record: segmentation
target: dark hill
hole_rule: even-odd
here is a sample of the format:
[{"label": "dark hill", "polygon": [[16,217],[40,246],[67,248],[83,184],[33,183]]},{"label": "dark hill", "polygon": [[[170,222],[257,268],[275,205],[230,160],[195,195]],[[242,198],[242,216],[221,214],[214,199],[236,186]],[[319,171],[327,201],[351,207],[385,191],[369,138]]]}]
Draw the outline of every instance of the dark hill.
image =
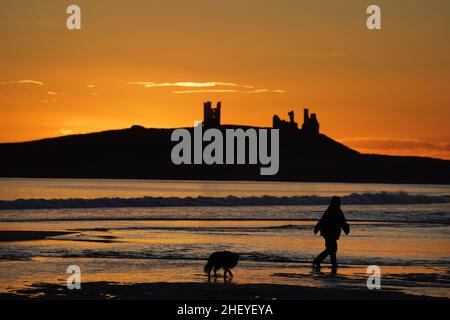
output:
[{"label": "dark hill", "polygon": [[[175,143],[169,140],[173,129],[148,129],[138,126],[128,129],[107,131],[103,132],[68,136],[21,143],[8,143],[0,144],[1,164],[0,177],[40,177],[63,178],[119,178],[245,180],[312,181],[377,182],[416,183],[450,183],[450,161],[417,157],[402,157],[361,154],[337,142],[322,134],[308,135],[299,130],[280,130],[280,169],[276,176],[263,176],[259,174],[260,165],[212,165],[186,165],[176,166],[172,164],[170,156],[171,150]],[[222,126],[222,129],[229,128],[236,126]]]}]

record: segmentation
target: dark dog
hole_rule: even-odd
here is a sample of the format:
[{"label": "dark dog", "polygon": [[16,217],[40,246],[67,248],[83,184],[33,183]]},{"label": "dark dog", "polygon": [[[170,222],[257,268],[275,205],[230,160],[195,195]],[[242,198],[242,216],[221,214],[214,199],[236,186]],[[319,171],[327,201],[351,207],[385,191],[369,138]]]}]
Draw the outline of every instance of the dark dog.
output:
[{"label": "dark dog", "polygon": [[218,251],[220,252],[215,252],[211,254],[209,258],[207,263],[204,268],[205,273],[207,273],[209,278],[212,269],[216,278],[217,276],[217,272],[220,268],[224,268],[224,277],[225,279],[228,271],[230,277],[234,277],[230,269],[237,265],[239,259],[239,255],[235,253],[228,251]]}]

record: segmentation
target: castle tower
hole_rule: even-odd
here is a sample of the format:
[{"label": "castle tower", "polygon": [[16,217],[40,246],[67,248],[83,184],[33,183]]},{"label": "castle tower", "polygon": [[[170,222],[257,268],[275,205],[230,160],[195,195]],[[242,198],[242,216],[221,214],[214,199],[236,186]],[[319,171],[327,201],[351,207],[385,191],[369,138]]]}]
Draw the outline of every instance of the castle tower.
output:
[{"label": "castle tower", "polygon": [[306,122],[307,124],[309,120],[309,110],[308,108],[304,108],[304,119],[302,129]]},{"label": "castle tower", "polygon": [[290,111],[288,114],[290,121],[290,123],[294,123],[295,122],[294,119],[294,111]]},{"label": "castle tower", "polygon": [[203,126],[207,128],[219,128],[220,126],[220,120],[221,104],[220,100],[217,104],[216,107],[212,107],[212,102],[210,101],[206,101],[208,102],[204,102],[204,117]]},{"label": "castle tower", "polygon": [[303,133],[310,134],[316,135],[319,134],[319,128],[320,126],[315,113],[311,113],[311,116],[309,116],[309,109],[305,108],[304,111],[304,122],[302,126]]},{"label": "castle tower", "polygon": [[273,128],[277,129],[288,130],[297,130],[298,128],[298,123],[295,122],[294,113],[294,111],[290,111],[288,114],[289,118],[289,121],[283,120],[280,119],[278,115],[274,115],[273,118]]}]

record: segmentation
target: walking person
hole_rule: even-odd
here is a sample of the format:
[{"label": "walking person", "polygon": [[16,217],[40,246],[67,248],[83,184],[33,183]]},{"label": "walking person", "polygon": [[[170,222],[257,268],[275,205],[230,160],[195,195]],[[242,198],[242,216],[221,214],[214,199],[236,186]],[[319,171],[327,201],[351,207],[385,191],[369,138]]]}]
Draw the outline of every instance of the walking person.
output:
[{"label": "walking person", "polygon": [[319,269],[322,261],[329,255],[333,270],[336,271],[338,266],[336,258],[337,246],[337,241],[340,237],[341,231],[342,229],[347,236],[349,234],[350,228],[340,207],[341,205],[341,200],[338,196],[333,196],[329,206],[324,213],[322,217],[316,225],[314,229],[314,234],[317,234],[320,230],[320,234],[325,240],[325,250],[319,254],[313,262],[313,267],[314,267]]}]

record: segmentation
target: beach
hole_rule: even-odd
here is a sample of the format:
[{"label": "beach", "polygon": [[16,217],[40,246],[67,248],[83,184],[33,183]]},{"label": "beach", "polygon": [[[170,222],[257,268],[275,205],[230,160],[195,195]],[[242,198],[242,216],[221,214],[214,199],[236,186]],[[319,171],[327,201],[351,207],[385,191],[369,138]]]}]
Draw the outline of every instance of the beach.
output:
[{"label": "beach", "polygon": [[[9,181],[1,181],[2,206],[0,219],[0,299],[268,299],[395,299],[450,298],[450,249],[449,242],[450,220],[449,187],[443,186],[337,184],[304,184],[143,181],[139,182],[115,181],[47,180],[13,180],[16,190]],[[349,236],[342,235],[338,245],[339,270],[333,274],[327,258],[320,271],[312,269],[311,262],[324,247],[324,240],[312,232],[315,224],[326,208],[326,201],[333,193],[343,197],[343,209],[351,228]],[[229,250],[240,254],[239,264],[233,269],[234,277],[225,283],[220,270],[218,278],[209,283],[203,269],[209,254],[221,250]],[[66,284],[68,277],[67,268],[74,265],[81,269],[81,290],[68,290]],[[367,289],[368,269],[373,264],[381,269],[381,290]],[[146,206],[127,206],[132,198],[139,202],[142,196],[156,197],[159,202],[143,202]]]},{"label": "beach", "polygon": [[36,284],[29,288],[19,290],[14,293],[0,293],[0,299],[6,300],[10,299],[15,300],[29,299],[38,300],[113,300],[117,299],[124,300],[178,300],[182,301],[199,300],[256,300],[263,301],[286,300],[417,300],[421,299],[433,300],[446,298],[434,298],[425,296],[409,295],[394,291],[376,291],[348,289],[316,288],[288,285],[257,284],[203,283],[151,283],[125,284],[102,282],[91,282],[83,284],[82,290],[68,290],[65,285],[45,284]]}]

